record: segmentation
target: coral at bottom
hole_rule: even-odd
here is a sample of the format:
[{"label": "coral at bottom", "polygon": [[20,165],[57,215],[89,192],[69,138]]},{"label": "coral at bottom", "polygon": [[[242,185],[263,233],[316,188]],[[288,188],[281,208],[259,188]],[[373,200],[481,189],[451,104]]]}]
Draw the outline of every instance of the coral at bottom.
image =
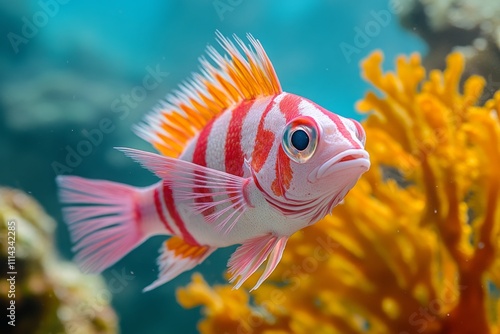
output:
[{"label": "coral at bottom", "polygon": [[2,268],[0,276],[0,308],[6,314],[2,314],[1,333],[27,333],[34,334],[61,333],[76,334],[117,333],[117,318],[109,303],[110,294],[107,290],[103,281],[99,276],[84,276],[74,264],[60,260],[54,250],[53,235],[55,223],[31,197],[20,191],[7,188],[0,188],[0,264]]},{"label": "coral at bottom", "polygon": [[[280,264],[270,278],[258,289],[250,294],[243,289],[235,290],[229,285],[210,287],[198,273],[189,285],[176,291],[179,303],[186,308],[201,306],[205,317],[198,326],[201,333],[394,333],[399,334],[422,333],[466,333],[473,334],[500,333],[500,101],[500,91],[483,105],[476,105],[485,87],[485,79],[474,75],[466,80],[462,88],[459,83],[464,64],[463,56],[455,53],[448,57],[446,71],[431,71],[427,77],[418,54],[397,59],[395,72],[384,73],[381,68],[383,55],[376,51],[362,63],[363,76],[380,92],[369,92],[357,106],[358,110],[369,114],[364,122],[372,166],[332,214],[320,222],[293,235],[288,244]],[[243,286],[247,288],[254,285],[258,273]]]}]

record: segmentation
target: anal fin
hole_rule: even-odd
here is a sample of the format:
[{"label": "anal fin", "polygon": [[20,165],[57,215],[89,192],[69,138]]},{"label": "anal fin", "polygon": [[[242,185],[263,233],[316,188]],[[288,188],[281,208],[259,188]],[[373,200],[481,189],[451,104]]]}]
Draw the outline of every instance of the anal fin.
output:
[{"label": "anal fin", "polygon": [[205,260],[216,248],[204,245],[194,245],[186,243],[181,237],[173,236],[162,244],[160,251],[161,255],[158,257],[157,261],[159,268],[158,278],[143,290],[144,292],[149,291],[171,280],[184,272],[193,268]]}]

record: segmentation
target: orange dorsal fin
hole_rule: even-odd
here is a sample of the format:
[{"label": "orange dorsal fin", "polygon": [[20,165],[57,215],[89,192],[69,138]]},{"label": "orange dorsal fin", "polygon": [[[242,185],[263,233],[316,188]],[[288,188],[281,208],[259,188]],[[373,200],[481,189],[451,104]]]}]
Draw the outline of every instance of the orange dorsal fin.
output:
[{"label": "orange dorsal fin", "polygon": [[163,155],[176,158],[180,155],[190,140],[213,119],[227,108],[235,105],[245,100],[250,100],[258,97],[275,95],[281,92],[281,87],[273,67],[260,42],[248,34],[247,37],[251,44],[247,46],[236,35],[232,36],[239,48],[230,40],[217,31],[218,42],[230,57],[223,56],[212,46],[208,47],[207,52],[212,62],[203,57],[201,59],[201,74],[193,74],[191,79],[180,85],[178,89],[166,97],[166,101],[158,108],[146,117],[143,122],[135,127],[135,132],[142,138],[149,142]]}]

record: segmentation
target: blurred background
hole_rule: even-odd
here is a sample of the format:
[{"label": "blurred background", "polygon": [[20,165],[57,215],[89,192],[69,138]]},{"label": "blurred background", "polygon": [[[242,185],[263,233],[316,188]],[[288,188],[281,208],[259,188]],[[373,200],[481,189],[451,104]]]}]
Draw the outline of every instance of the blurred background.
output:
[{"label": "blurred background", "polygon": [[[476,42],[479,28],[470,23],[468,27],[459,27],[445,17],[433,25],[421,1],[349,0],[323,1],[206,0],[192,1],[88,1],[66,0],[4,1],[0,2],[1,39],[0,56],[0,186],[22,190],[41,204],[40,212],[26,220],[46,219],[49,225],[46,240],[55,260],[69,265],[72,255],[68,232],[62,221],[54,180],[58,173],[123,182],[137,186],[150,185],[158,180],[112,147],[123,146],[149,150],[153,149],[133,134],[131,128],[162,98],[193,72],[198,71],[198,60],[209,44],[215,45],[215,30],[227,36],[234,33],[243,38],[248,32],[260,40],[273,63],[284,90],[304,96],[341,115],[358,118],[353,104],[363,96],[367,87],[359,75],[359,61],[376,49],[383,49],[389,69],[396,55],[416,52],[428,54],[427,42],[446,54],[456,42],[429,43],[429,36],[440,36],[447,42],[462,29],[475,32],[463,43],[484,51],[484,43]],[[156,257],[162,238],[154,238],[102,274],[96,286],[85,289],[86,303],[76,301],[71,304],[93,318],[108,309],[108,302],[116,312],[102,321],[117,321],[120,333],[195,333],[200,309],[184,310],[175,301],[175,288],[187,284],[192,272],[185,273],[173,281],[151,292],[142,293],[142,289],[157,276]],[[224,282],[225,265],[232,249],[217,251],[198,268],[210,283]],[[54,298],[59,300],[57,281],[64,271],[48,266],[54,292],[47,292],[48,300],[37,304],[36,310],[43,313]],[[71,313],[61,311],[58,303],[37,320],[52,316],[67,320]],[[17,319],[20,323],[31,316],[21,310],[34,310],[29,308],[18,310]],[[71,271],[73,279],[86,281],[94,279]],[[463,22],[456,14],[453,20]],[[0,328],[6,328],[3,320]]]}]

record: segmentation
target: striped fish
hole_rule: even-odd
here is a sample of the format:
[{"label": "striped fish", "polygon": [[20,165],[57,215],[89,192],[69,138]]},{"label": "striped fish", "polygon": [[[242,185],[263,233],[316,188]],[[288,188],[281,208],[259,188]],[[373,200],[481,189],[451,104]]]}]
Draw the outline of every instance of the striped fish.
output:
[{"label": "striped fish", "polygon": [[134,130],[141,137],[153,145],[160,154],[125,148],[117,148],[158,176],[161,180],[152,186],[140,188],[103,180],[91,180],[73,176],[57,177],[64,218],[69,228],[77,261],[85,272],[98,273],[111,266],[150,237],[157,235],[169,236],[160,249],[158,278],[145,291],[155,288],[202,262],[218,248],[240,244],[228,262],[229,271],[237,289],[267,260],[266,266],[254,289],[258,288],[279,263],[288,238],[297,231],[316,222],[328,214],[344,197],[370,165],[368,153],[364,150],[365,134],[359,122],[339,116],[300,96],[283,92],[272,65],[259,41],[248,35],[249,45],[234,35],[234,42],[217,33],[218,41],[228,55],[224,56],[210,46],[207,51],[210,59],[201,58],[201,74],[195,74],[174,92]]}]

